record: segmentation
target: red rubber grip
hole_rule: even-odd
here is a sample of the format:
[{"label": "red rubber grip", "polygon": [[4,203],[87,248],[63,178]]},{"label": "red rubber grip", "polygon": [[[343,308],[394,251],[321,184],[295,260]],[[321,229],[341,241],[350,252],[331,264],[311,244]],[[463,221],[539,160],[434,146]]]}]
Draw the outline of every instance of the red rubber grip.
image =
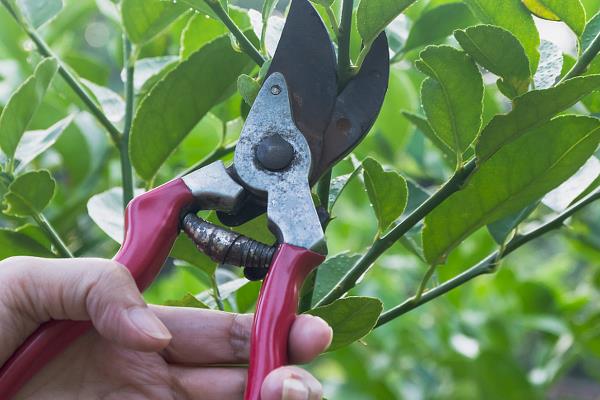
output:
[{"label": "red rubber grip", "polygon": [[296,316],[300,290],[305,279],[314,268],[323,262],[325,256],[306,249],[282,243],[279,247],[262,286],[257,305],[252,331],[250,360],[245,400],[260,400],[260,393],[262,384],[267,375],[273,370],[288,363],[288,338],[291,326]]},{"label": "red rubber grip", "polygon": [[[179,231],[180,214],[183,208],[194,203],[194,197],[182,179],[176,179],[137,197],[128,205],[125,218],[125,236],[123,244],[114,259],[129,269],[140,290],[146,289],[159,272],[174,243]],[[20,347],[0,369],[0,399],[7,400],[14,396],[31,378],[56,356],[60,354],[72,343],[93,325],[88,321],[49,321],[38,328]]]}]

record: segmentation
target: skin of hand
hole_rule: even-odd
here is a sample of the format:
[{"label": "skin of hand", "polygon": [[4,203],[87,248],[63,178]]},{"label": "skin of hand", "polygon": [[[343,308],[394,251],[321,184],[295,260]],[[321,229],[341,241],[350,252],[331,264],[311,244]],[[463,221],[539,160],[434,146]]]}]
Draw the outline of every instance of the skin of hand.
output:
[{"label": "skin of hand", "polygon": [[[245,386],[252,316],[199,309],[146,305],[127,269],[113,261],[101,259],[45,259],[29,257],[13,257],[0,262],[0,366],[8,359],[23,341],[43,323],[49,320],[91,320],[95,328],[81,337],[37,374],[17,395],[16,399],[116,399],[125,400],[158,399],[242,399]],[[262,400],[321,400],[322,386],[311,374],[295,366],[285,366],[274,371],[266,378],[261,390]],[[310,362],[328,347],[332,338],[332,330],[322,319],[302,314],[293,323],[289,339],[290,358],[294,364]]]}]

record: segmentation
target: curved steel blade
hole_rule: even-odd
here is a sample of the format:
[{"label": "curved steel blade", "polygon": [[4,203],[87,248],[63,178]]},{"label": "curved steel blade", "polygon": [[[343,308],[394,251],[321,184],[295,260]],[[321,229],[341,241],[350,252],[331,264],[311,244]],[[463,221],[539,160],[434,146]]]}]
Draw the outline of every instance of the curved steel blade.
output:
[{"label": "curved steel blade", "polygon": [[313,162],[313,169],[320,159],[324,132],[327,128],[335,104],[337,93],[337,83],[335,51],[327,30],[319,14],[308,0],[292,0],[290,8],[279,43],[271,63],[267,76],[275,72],[279,72],[283,74],[287,83],[291,101],[294,121],[308,142]]},{"label": "curved steel blade", "polygon": [[310,175],[312,184],[335,163],[350,153],[369,131],[376,120],[384,100],[388,85],[390,68],[388,43],[385,33],[381,33],[372,46],[370,51],[366,57],[358,74],[350,81],[339,95],[326,132],[324,138],[321,157]]}]

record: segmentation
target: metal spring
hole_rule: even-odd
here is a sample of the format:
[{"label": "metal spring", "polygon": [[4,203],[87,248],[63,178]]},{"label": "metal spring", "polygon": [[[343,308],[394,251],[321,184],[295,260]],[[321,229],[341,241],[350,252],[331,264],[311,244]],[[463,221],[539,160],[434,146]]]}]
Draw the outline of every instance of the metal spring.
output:
[{"label": "metal spring", "polygon": [[263,271],[254,271],[251,276],[264,276],[276,251],[276,247],[267,245],[249,238],[241,234],[211,223],[204,220],[192,213],[187,213],[183,219],[182,223],[183,229],[186,233],[195,243],[198,249],[215,261],[219,263],[224,263],[244,267],[248,269],[260,269]]}]

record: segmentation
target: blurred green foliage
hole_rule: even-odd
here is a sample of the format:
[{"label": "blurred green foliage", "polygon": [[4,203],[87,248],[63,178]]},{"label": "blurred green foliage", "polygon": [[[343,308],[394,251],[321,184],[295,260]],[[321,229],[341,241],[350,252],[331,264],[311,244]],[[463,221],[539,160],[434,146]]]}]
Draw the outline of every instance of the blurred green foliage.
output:
[{"label": "blurred green foliage", "polygon": [[[352,155],[335,166],[328,197],[319,201],[332,212],[326,234],[330,257],[308,281],[300,307],[329,320],[335,326],[334,348],[308,367],[323,381],[328,399],[596,399],[600,394],[600,204],[582,203],[586,196],[598,194],[600,163],[597,159],[599,98],[598,75],[581,77],[555,85],[566,78],[600,73],[600,59],[593,52],[600,30],[598,0],[549,1],[489,0],[354,1],[350,30],[339,29],[343,0],[315,2],[334,39],[347,35],[348,70],[339,74],[353,74],[375,37],[385,28],[389,38],[392,64],[389,88],[382,111],[371,132]],[[15,255],[112,257],[123,233],[123,167],[135,170],[135,195],[213,159],[231,160],[231,152],[265,72],[259,65],[270,57],[283,23],[287,2],[239,0],[231,4],[188,0],[173,3],[157,0],[49,0],[39,4],[28,0],[3,0],[0,9],[0,139],[0,195],[5,200],[0,222],[0,259]],[[237,268],[218,268],[181,235],[156,283],[144,294],[148,301],[179,306],[220,308],[236,312],[252,312],[261,284],[243,279]],[[544,235],[480,270],[468,270],[496,250],[502,251],[550,219],[567,226]],[[545,32],[532,12],[573,30],[572,48],[544,47]],[[478,278],[425,305],[421,297],[470,271]],[[264,242],[274,241],[263,216],[238,229]],[[408,311],[395,314],[358,342],[377,322],[381,309],[392,310],[404,301]],[[346,280],[350,297],[330,302],[327,297],[341,280]],[[434,195],[445,203],[425,207]],[[350,282],[343,276],[351,269],[357,273]],[[437,190],[450,178],[447,192]],[[543,195],[565,181],[550,197]],[[203,216],[216,222],[213,212]]]}]

